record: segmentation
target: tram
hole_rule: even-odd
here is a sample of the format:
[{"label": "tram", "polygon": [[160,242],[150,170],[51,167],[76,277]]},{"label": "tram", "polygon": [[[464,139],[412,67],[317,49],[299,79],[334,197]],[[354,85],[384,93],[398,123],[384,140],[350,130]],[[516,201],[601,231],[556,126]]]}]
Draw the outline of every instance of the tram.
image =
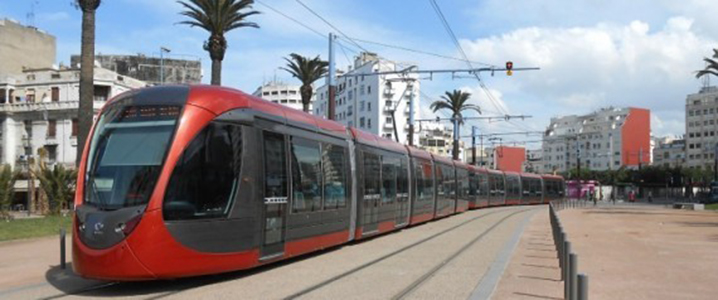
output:
[{"label": "tram", "polygon": [[331,121],[260,99],[233,89],[210,86],[162,86],[129,91],[108,101],[92,129],[79,167],[73,226],[73,267],[78,274],[90,278],[125,281],[177,278],[242,270],[401,229],[476,208],[503,205],[539,204],[563,197],[564,181],[558,176],[511,173],[479,168],[410,147]]}]

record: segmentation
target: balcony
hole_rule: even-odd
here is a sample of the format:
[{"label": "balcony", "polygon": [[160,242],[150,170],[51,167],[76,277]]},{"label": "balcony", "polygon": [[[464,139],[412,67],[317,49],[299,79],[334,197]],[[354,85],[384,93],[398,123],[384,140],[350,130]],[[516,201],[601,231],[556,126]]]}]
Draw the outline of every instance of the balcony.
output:
[{"label": "balcony", "polygon": [[387,96],[391,96],[395,94],[395,90],[392,88],[385,88],[383,92],[384,95]]},{"label": "balcony", "polygon": [[[16,113],[21,112],[29,112],[51,110],[77,110],[79,105],[79,101],[62,101],[58,102],[32,102],[14,103],[10,103],[0,104],[0,112],[12,112]],[[106,102],[104,101],[93,101],[93,106],[96,111],[102,108]]]}]

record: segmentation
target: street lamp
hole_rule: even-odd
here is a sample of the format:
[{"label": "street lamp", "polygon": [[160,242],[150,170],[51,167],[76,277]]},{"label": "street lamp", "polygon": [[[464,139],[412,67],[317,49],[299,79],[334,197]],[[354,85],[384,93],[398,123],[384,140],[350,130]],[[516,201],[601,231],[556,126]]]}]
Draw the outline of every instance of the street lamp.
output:
[{"label": "street lamp", "polygon": [[160,49],[160,84],[163,84],[164,82],[164,53],[170,53],[171,51],[170,49],[161,46]]}]

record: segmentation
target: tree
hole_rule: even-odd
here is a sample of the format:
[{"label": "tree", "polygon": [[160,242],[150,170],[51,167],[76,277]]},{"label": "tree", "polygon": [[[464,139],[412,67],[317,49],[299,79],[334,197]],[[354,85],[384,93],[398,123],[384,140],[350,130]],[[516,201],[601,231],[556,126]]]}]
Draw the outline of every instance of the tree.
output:
[{"label": "tree", "polygon": [[718,49],[713,49],[714,52],[713,57],[715,59],[705,58],[704,57],[704,61],[708,64],[707,65],[703,70],[696,71],[696,78],[699,78],[706,75],[711,75],[718,76],[718,61],[714,60],[718,58]]},{"label": "tree", "polygon": [[199,27],[204,29],[210,33],[210,37],[204,44],[204,50],[209,52],[212,63],[211,85],[221,85],[221,77],[222,63],[228,45],[224,35],[225,33],[237,28],[248,27],[259,28],[258,24],[246,21],[247,17],[260,13],[257,11],[249,11],[254,3],[254,0],[190,0],[186,1],[178,1],[186,10],[179,13],[191,19],[179,23],[184,24],[194,27]]},{"label": "tree", "polygon": [[[473,110],[481,114],[481,110],[478,105],[466,103],[472,94],[458,90],[454,90],[453,92],[446,91],[440,100],[433,102],[430,107],[435,112],[442,110],[449,110],[452,114],[452,119],[458,119],[458,124],[463,124],[463,120],[462,111]],[[458,160],[459,148],[459,143],[455,140],[453,143],[452,155],[454,160]],[[454,131],[458,130],[456,127]]]},{"label": "tree", "polygon": [[14,197],[14,185],[16,180],[18,176],[18,172],[13,172],[12,167],[8,165],[4,165],[0,167],[0,219],[11,219],[11,215],[7,212],[11,209],[12,200]]},{"label": "tree", "polygon": [[76,0],[75,5],[82,11],[81,40],[81,56],[79,92],[80,96],[79,101],[78,116],[79,122],[78,143],[76,159],[76,164],[78,167],[84,149],[85,143],[92,125],[94,112],[93,106],[94,84],[94,68],[95,28],[95,13],[102,0]]},{"label": "tree", "polygon": [[59,164],[58,164],[52,169],[44,165],[40,165],[39,170],[33,173],[40,182],[40,187],[46,195],[49,202],[51,214],[59,214],[64,207],[73,199],[75,192],[77,170],[66,168]]},{"label": "tree", "polygon": [[304,112],[309,112],[309,107],[313,91],[312,84],[317,80],[327,74],[328,70],[328,62],[320,60],[319,56],[312,59],[300,55],[295,53],[291,53],[289,58],[284,58],[287,63],[286,67],[282,67],[282,68],[301,81],[302,85],[300,91]]}]

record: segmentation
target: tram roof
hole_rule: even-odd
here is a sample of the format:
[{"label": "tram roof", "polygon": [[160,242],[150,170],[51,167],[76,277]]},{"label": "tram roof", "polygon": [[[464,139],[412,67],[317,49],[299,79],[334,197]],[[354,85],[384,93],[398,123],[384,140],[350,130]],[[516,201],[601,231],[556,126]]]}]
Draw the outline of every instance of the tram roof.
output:
[{"label": "tram roof", "polygon": [[407,148],[409,152],[412,157],[420,158],[428,160],[432,160],[432,158],[431,153],[425,150],[417,148],[412,146],[408,146]]},{"label": "tram roof", "polygon": [[250,109],[283,118],[287,121],[299,122],[313,127],[349,138],[346,127],[342,124],[313,115],[256,97],[235,89],[208,85],[191,85],[187,103],[188,104],[199,106],[204,108],[218,115],[234,109],[245,108]]}]

